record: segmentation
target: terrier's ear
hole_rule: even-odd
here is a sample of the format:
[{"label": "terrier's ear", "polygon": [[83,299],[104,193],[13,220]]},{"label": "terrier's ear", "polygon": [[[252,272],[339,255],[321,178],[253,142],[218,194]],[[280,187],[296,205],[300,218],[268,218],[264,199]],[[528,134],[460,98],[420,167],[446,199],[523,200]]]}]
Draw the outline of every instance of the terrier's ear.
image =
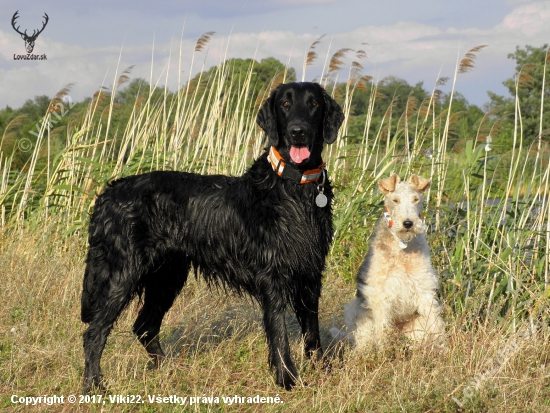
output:
[{"label": "terrier's ear", "polygon": [[392,174],[389,178],[381,179],[383,180],[378,181],[378,187],[381,192],[385,195],[389,193],[394,191],[396,186],[400,181],[400,179],[396,174]]},{"label": "terrier's ear", "polygon": [[409,178],[409,183],[418,191],[423,193],[427,191],[430,187],[431,181],[430,179],[426,179],[414,174]]}]

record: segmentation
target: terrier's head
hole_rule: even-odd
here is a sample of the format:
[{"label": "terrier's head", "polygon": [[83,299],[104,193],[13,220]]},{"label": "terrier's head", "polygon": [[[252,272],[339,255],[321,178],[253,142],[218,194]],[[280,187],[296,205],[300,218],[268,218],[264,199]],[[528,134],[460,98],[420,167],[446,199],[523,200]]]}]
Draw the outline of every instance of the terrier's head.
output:
[{"label": "terrier's head", "polygon": [[421,213],[423,206],[423,195],[430,185],[430,180],[414,175],[411,176],[408,182],[401,182],[399,177],[394,173],[388,178],[383,179],[378,182],[378,187],[385,196],[386,215],[390,229],[397,238],[405,243],[409,242],[417,235],[423,233],[426,229]]}]

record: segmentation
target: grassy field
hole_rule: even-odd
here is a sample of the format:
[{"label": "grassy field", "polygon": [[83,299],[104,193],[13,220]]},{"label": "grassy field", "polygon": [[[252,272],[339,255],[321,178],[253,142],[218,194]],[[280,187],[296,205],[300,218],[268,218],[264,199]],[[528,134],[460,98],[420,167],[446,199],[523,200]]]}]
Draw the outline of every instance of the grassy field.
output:
[{"label": "grassy field", "polygon": [[[15,411],[237,411],[406,412],[500,411],[537,412],[550,411],[550,350],[548,322],[550,222],[548,190],[550,149],[541,138],[526,147],[519,125],[511,148],[500,152],[487,146],[487,136],[493,133],[491,120],[456,153],[446,146],[458,115],[440,109],[437,80],[431,98],[421,102],[411,101],[403,115],[388,110],[382,126],[373,131],[368,115],[363,136],[349,136],[344,123],[339,139],[324,155],[335,190],[335,240],[328,259],[320,312],[323,344],[331,356],[332,368],[329,372],[311,365],[303,358],[296,319],[288,314],[293,355],[304,382],[291,392],[279,389],[267,367],[267,349],[258,308],[253,302],[210,289],[200,280],[191,280],[164,320],[161,339],[169,356],[161,370],[153,371],[145,352],[130,331],[139,306],[133,302],[112,331],[101,363],[109,392],[80,400],[83,359],[81,335],[85,327],[80,321],[80,293],[86,249],[87,223],[95,195],[109,179],[157,169],[171,169],[239,175],[262,149],[264,137],[254,124],[258,106],[271,89],[286,78],[283,72],[255,96],[247,85],[227,83],[223,69],[203,87],[183,86],[173,99],[153,87],[137,96],[133,114],[124,130],[110,131],[112,117],[116,115],[116,89],[126,72],[116,79],[112,90],[96,94],[80,122],[67,128],[65,149],[54,155],[47,122],[41,125],[38,140],[27,149],[33,153],[23,170],[11,169],[13,154],[0,153],[0,406]],[[377,180],[395,171],[403,177],[415,173],[432,178],[426,214],[434,264],[441,277],[441,299],[445,306],[448,351],[442,354],[410,349],[406,341],[396,336],[391,347],[379,352],[356,353],[347,347],[333,346],[328,329],[343,324],[343,306],[354,294],[354,276],[366,252],[372,229],[381,212],[381,197],[375,190]],[[353,69],[338,98],[349,117],[354,92],[369,80]],[[24,406],[22,397],[64,396],[64,404]],[[70,90],[64,89],[55,97],[45,119],[61,115]],[[473,54],[458,62],[453,85],[467,68]],[[371,105],[381,104],[373,87]],[[185,405],[174,404],[176,396],[187,399]],[[68,402],[68,395],[77,395],[76,405]]]}]

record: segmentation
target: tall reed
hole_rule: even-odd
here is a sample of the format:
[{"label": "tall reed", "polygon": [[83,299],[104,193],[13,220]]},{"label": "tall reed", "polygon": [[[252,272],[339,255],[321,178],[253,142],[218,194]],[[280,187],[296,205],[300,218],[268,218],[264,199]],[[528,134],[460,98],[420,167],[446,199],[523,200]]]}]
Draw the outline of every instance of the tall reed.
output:
[{"label": "tall reed", "polygon": [[[342,49],[333,54],[320,80],[341,103],[347,119],[351,119],[356,91],[368,89],[370,98],[361,136],[348,136],[348,122],[343,125],[339,141],[326,150],[325,159],[332,180],[336,185],[334,254],[353,273],[363,253],[366,241],[380,212],[380,198],[375,189],[377,180],[393,171],[403,176],[416,172],[433,180],[428,198],[430,237],[437,253],[434,260],[443,278],[443,295],[453,309],[460,311],[477,291],[480,295],[479,310],[487,320],[492,310],[518,317],[534,317],[545,308],[549,293],[550,205],[548,201],[548,183],[550,178],[549,149],[540,138],[533,146],[525,147],[521,126],[521,110],[518,100],[513,148],[505,153],[493,153],[480,126],[477,136],[466,143],[459,155],[448,151],[449,136],[459,115],[452,112],[453,94],[461,76],[473,67],[475,56],[484,46],[470,49],[457,63],[453,77],[448,108],[442,109],[440,88],[450,79],[439,77],[429,98],[420,102],[408,95],[405,113],[394,113],[395,95],[383,101],[379,85],[361,72],[366,53],[360,50],[355,53],[345,82],[336,84],[351,49]],[[280,73],[264,86],[259,96],[253,93],[254,62],[250,65],[242,83],[227,81],[234,69],[224,58],[215,72],[207,77],[204,69],[174,93],[167,93],[167,85],[160,86],[160,78],[138,93],[129,120],[122,130],[112,130],[118,90],[129,77],[131,68],[116,76],[110,90],[102,88],[93,97],[78,124],[67,130],[66,145],[55,157],[47,150],[46,168],[37,168],[50,139],[46,113],[28,164],[24,170],[13,170],[12,155],[0,151],[0,225],[5,234],[25,225],[40,228],[53,220],[65,237],[76,231],[85,231],[95,196],[109,180],[159,169],[183,170],[201,173],[241,174],[265,145],[264,134],[255,126],[255,116],[262,101],[288,74]],[[199,38],[192,53],[190,74],[197,55],[203,52],[214,33],[209,31]],[[315,50],[322,36],[306,50],[303,71],[317,58]],[[385,115],[378,129],[372,127],[373,109],[385,105]],[[65,88],[54,100],[68,93]]]}]

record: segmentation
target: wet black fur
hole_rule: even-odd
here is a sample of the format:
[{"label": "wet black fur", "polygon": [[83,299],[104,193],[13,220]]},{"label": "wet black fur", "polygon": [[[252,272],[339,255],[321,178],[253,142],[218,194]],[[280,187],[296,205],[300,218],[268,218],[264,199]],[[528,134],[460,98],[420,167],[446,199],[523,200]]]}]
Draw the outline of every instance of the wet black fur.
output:
[{"label": "wet black fur", "polygon": [[[83,335],[85,357],[84,392],[100,385],[100,359],[110,330],[122,311],[136,295],[143,295],[143,305],[133,327],[134,332],[158,366],[164,356],[158,337],[163,317],[184,285],[191,267],[199,271],[209,283],[229,287],[238,293],[248,293],[260,302],[269,350],[269,362],[276,370],[278,384],[288,389],[295,384],[297,372],[291,359],[284,315],[285,307],[293,308],[301,327],[308,357],[322,357],[318,320],[318,303],[321,292],[321,278],[333,233],[331,206],[333,194],[328,179],[323,186],[330,203],[322,209],[315,205],[318,183],[302,184],[276,176],[264,152],[242,177],[161,171],[125,178],[111,183],[97,199],[89,228],[89,248],[83,285],[81,319],[89,325]],[[267,132],[269,144],[278,148],[286,163],[302,171],[320,166],[323,143],[333,143],[343,119],[342,110],[319,85],[311,83],[292,83],[278,86],[259,110],[257,122]],[[310,147],[311,157],[297,166],[291,163],[289,149],[291,144]]]}]

